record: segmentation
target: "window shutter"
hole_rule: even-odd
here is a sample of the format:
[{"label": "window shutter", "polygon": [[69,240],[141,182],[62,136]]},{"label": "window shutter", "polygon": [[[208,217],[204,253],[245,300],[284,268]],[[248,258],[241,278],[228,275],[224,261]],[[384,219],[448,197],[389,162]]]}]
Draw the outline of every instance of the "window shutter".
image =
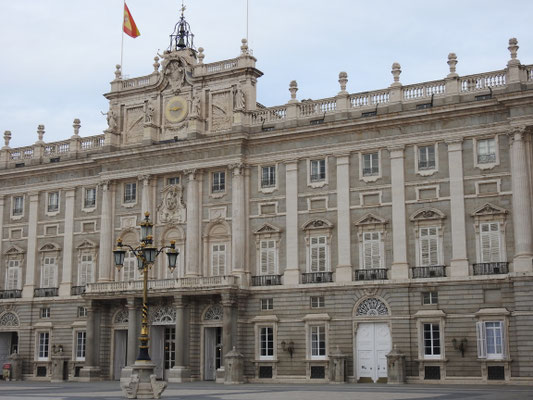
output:
[{"label": "window shutter", "polygon": [[487,358],[486,339],[485,330],[485,326],[484,322],[476,322],[477,344],[478,358],[483,359]]},{"label": "window shutter", "polygon": [[326,269],[326,250],[325,246],[320,246],[319,249],[319,261],[318,259],[319,267],[319,271],[325,271]]},{"label": "window shutter", "polygon": [[364,250],[364,269],[368,269],[372,268],[372,243],[371,241],[367,241],[365,240],[363,244]]},{"label": "window shutter", "polygon": [[430,251],[429,247],[429,240],[424,234],[424,237],[422,237],[422,232],[425,232],[422,229],[421,234],[420,244],[421,248],[421,266],[425,266],[429,265],[429,260],[430,256],[429,251]]},{"label": "window shutter", "polygon": [[500,328],[502,345],[502,358],[506,358],[508,349],[507,348],[507,342],[506,337],[505,326],[503,321],[500,321],[499,324],[500,324]]},{"label": "window shutter", "polygon": [[212,274],[213,276],[217,276],[218,274],[218,257],[217,253],[218,247],[219,246],[215,245],[212,248],[212,253],[211,258],[212,258],[211,262],[212,268]]},{"label": "window shutter", "polygon": [[490,262],[497,262],[501,261],[500,256],[500,235],[498,223],[491,223],[490,226]]},{"label": "window shutter", "polygon": [[318,270],[318,248],[315,244],[315,246],[311,247],[311,272],[317,272]]},{"label": "window shutter", "polygon": [[274,240],[270,240],[268,243],[267,264],[267,273],[270,274],[274,274],[275,272],[276,255],[275,242]]},{"label": "window shutter", "polygon": [[218,263],[219,275],[225,275],[225,260],[226,262],[225,255],[225,245],[220,245],[219,247],[220,251],[219,252]]}]

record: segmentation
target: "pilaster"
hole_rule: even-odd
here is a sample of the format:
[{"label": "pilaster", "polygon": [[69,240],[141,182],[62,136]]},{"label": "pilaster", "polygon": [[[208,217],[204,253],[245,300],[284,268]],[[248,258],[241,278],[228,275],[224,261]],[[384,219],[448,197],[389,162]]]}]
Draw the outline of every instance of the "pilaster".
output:
[{"label": "pilaster", "polygon": [[113,183],[109,181],[103,181],[99,186],[102,191],[102,200],[100,226],[99,262],[99,274],[98,281],[103,282],[111,280],[112,264],[111,259],[112,255],[113,225],[113,210],[112,203],[114,187]]},{"label": "pilaster", "polygon": [[98,365],[97,345],[97,335],[98,329],[96,329],[97,324],[96,317],[97,311],[93,301],[89,301],[87,305],[86,344],[85,366],[80,371],[80,381],[88,382],[90,381],[99,380],[100,374],[100,369]]},{"label": "pilaster", "polygon": [[64,231],[63,254],[63,262],[61,282],[59,288],[59,296],[69,296],[72,284],[73,246],[74,218],[75,196],[75,189],[70,188],[65,190],[65,214]]},{"label": "pilaster", "polygon": [[298,175],[298,160],[286,162],[286,250],[286,266],[284,274],[284,284],[298,284],[300,279],[298,256]]},{"label": "pilaster", "polygon": [[138,325],[137,316],[138,312],[137,301],[135,298],[128,298],[127,302],[128,318],[127,360],[127,366],[132,366],[135,362],[138,350],[139,345],[138,336],[139,336],[138,329]]},{"label": "pilaster", "polygon": [[237,346],[237,317],[238,313],[237,304],[237,300],[234,295],[225,293],[226,294],[222,294],[222,299],[221,303],[223,307],[223,329],[222,336],[223,353],[224,355],[233,349],[234,346]]},{"label": "pilaster", "polygon": [[141,192],[141,206],[142,214],[141,218],[144,218],[144,213],[148,211],[152,217],[152,220],[155,221],[155,216],[153,213],[152,205],[151,186],[152,188],[151,181],[152,181],[150,175],[141,175],[137,178],[141,184],[142,189]]},{"label": "pilaster", "polygon": [[2,246],[3,240],[4,224],[3,219],[4,221],[4,213],[5,199],[3,195],[0,195],[0,255],[3,254],[3,250]]},{"label": "pilaster", "polygon": [[229,166],[232,170],[232,256],[233,260],[232,267],[232,274],[236,275],[240,277],[241,284],[247,281],[245,274],[245,267],[244,263],[245,257],[245,250],[247,246],[246,235],[246,224],[244,186],[244,173],[245,167],[241,164]]},{"label": "pilaster", "polygon": [[337,157],[337,219],[338,264],[336,270],[336,282],[348,282],[352,281],[351,251],[350,216],[350,194],[349,165],[349,155],[342,155]]},{"label": "pilaster", "polygon": [[174,304],[176,309],[176,333],[175,338],[176,344],[175,365],[169,372],[168,382],[187,382],[191,380],[188,356],[190,345],[188,331],[189,333],[189,316],[186,302],[182,296],[175,296]]},{"label": "pilaster", "polygon": [[187,189],[187,213],[186,236],[186,254],[185,276],[189,277],[200,275],[200,260],[199,256],[200,252],[200,215],[201,203],[199,193],[199,184],[200,172],[196,170],[189,170],[185,172],[188,176]]},{"label": "pilaster", "polygon": [[35,287],[35,276],[37,244],[37,233],[38,215],[39,193],[34,193],[28,194],[29,202],[28,231],[27,252],[27,261],[25,281],[22,296],[25,298],[33,298],[33,291]]}]

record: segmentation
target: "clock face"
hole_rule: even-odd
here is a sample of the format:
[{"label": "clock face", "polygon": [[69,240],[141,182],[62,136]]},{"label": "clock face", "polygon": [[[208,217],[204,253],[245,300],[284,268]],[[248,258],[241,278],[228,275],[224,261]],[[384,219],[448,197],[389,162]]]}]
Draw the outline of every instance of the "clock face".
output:
[{"label": "clock face", "polygon": [[181,122],[187,116],[188,112],[188,106],[187,102],[183,97],[176,96],[169,99],[166,105],[165,110],[165,115],[168,121],[174,123]]}]

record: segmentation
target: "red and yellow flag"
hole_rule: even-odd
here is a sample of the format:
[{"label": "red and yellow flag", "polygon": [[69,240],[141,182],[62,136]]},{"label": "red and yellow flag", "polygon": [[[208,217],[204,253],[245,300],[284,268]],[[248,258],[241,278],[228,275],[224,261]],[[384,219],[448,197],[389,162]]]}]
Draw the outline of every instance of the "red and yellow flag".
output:
[{"label": "red and yellow flag", "polygon": [[140,33],[136,25],[126,4],[125,2],[124,4],[124,14],[123,31],[128,35],[133,38],[140,36]]}]

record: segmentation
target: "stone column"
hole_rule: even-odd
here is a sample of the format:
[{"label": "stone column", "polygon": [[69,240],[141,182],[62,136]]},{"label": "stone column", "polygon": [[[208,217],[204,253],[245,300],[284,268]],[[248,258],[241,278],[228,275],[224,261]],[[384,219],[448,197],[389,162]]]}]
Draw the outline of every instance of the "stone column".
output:
[{"label": "stone column", "polygon": [[524,126],[519,128],[514,128],[509,134],[511,141],[511,159],[512,189],[512,198],[515,253],[513,261],[514,272],[532,272],[532,261],[533,257],[532,242],[532,214],[530,192],[530,179],[526,153],[525,136],[529,133]]},{"label": "stone column", "polygon": [[140,182],[142,187],[141,196],[141,204],[142,218],[144,218],[144,213],[148,211],[150,213],[152,221],[155,222],[155,216],[153,213],[152,207],[151,184],[151,180],[149,175],[142,175],[137,178]]},{"label": "stone column", "polygon": [[391,163],[392,216],[393,250],[393,262],[391,268],[391,279],[408,279],[407,247],[406,232],[405,192],[404,163],[404,146],[389,148]]},{"label": "stone column", "polygon": [[462,150],[462,139],[447,140],[448,150],[450,189],[451,226],[452,250],[452,258],[450,264],[450,276],[454,277],[465,276],[469,276],[469,265],[467,256],[465,214],[464,190],[463,173]]},{"label": "stone column", "polygon": [[5,200],[4,196],[0,195],[0,255],[3,254],[2,244],[3,242],[3,237],[4,221],[3,223],[4,215],[4,210]]},{"label": "stone column", "polygon": [[223,318],[223,339],[222,337],[223,353],[224,355],[231,351],[235,345],[237,348],[237,313],[237,302],[233,295],[229,294],[222,294]]},{"label": "stone column", "polygon": [[59,296],[69,296],[72,283],[73,248],[74,217],[75,197],[75,189],[71,188],[65,190],[65,213],[64,232],[63,255],[63,264],[61,282],[59,288]]},{"label": "stone column", "polygon": [[229,166],[232,170],[232,260],[232,274],[239,276],[241,285],[246,282],[244,259],[245,261],[246,241],[246,217],[245,210],[244,187],[244,173],[245,167],[241,164]]},{"label": "stone column", "polygon": [[188,176],[187,191],[187,205],[186,246],[186,257],[185,276],[187,277],[200,275],[200,260],[199,256],[200,252],[200,232],[201,202],[199,194],[199,172],[196,170],[190,170],[185,172]]},{"label": "stone column", "polygon": [[37,261],[37,232],[38,214],[39,194],[34,192],[28,195],[29,201],[28,231],[27,252],[27,263],[25,281],[22,294],[24,298],[29,298],[33,297],[33,291],[35,287],[35,272]]},{"label": "stone column", "polygon": [[298,232],[299,234],[298,224],[298,160],[286,162],[286,268],[284,274],[284,284],[294,285],[299,283],[300,277],[298,255]]},{"label": "stone column", "polygon": [[176,345],[175,360],[175,366],[169,371],[169,382],[185,382],[190,381],[190,370],[188,361],[189,341],[188,335],[189,329],[189,325],[187,305],[183,297],[184,296],[175,296],[176,317],[175,340]]},{"label": "stone column", "polygon": [[349,155],[342,155],[337,157],[337,226],[338,258],[338,264],[336,270],[336,282],[349,282],[353,280],[353,275],[351,263],[350,207],[350,191],[349,168]]},{"label": "stone column", "polygon": [[98,282],[111,281],[112,272],[113,224],[113,209],[112,204],[114,187],[110,181],[104,181],[99,185],[102,191],[102,202],[101,209],[100,232],[99,257],[99,271]]},{"label": "stone column", "polygon": [[98,333],[96,317],[97,315],[97,310],[93,301],[89,301],[87,304],[86,344],[85,366],[80,371],[80,381],[92,381],[97,379],[100,373],[100,369],[98,365],[97,345],[96,347],[97,339],[97,331]]},{"label": "stone column", "polygon": [[134,364],[137,357],[138,349],[138,335],[137,306],[135,298],[128,298],[127,302],[128,318],[128,326],[127,359],[127,366],[130,366]]}]

